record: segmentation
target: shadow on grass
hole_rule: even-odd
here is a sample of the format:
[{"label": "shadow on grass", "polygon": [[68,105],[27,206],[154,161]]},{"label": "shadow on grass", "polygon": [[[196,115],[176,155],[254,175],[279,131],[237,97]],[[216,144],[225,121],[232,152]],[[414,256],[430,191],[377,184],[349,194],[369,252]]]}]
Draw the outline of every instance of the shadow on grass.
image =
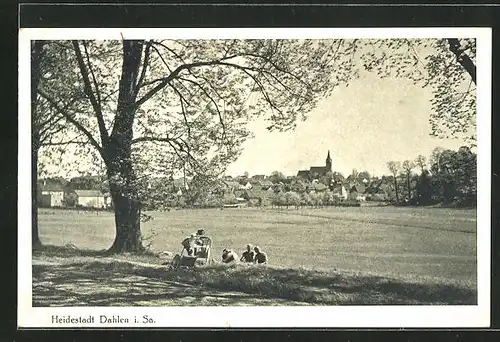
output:
[{"label": "shadow on grass", "polygon": [[[93,257],[98,258],[109,257],[113,255],[120,255],[118,254],[111,253],[107,250],[101,250],[79,249],[70,245],[69,246],[42,245],[33,251],[33,258],[50,258],[54,257],[61,258],[88,257]],[[149,259],[157,256],[152,252],[148,251],[141,252],[130,257],[137,258],[141,258]]]},{"label": "shadow on grass", "polygon": [[[224,292],[208,288],[186,284],[165,281],[159,278],[150,278],[132,273],[123,272],[123,267],[116,267],[119,263],[104,263],[96,262],[86,266],[78,263],[55,267],[51,265],[33,265],[33,307],[60,306],[189,306],[280,305],[280,302],[291,304],[282,300],[273,300],[236,292]],[[96,267],[97,264],[104,267]]]},{"label": "shadow on grass", "polygon": [[[271,269],[261,270],[254,268],[248,268],[242,272],[241,277],[249,279],[256,278],[269,278],[274,280],[270,284],[288,284],[292,294],[302,300],[315,303],[344,304],[369,305],[386,304],[477,304],[477,292],[470,288],[440,283],[420,283],[379,276],[352,274],[338,272],[320,272],[296,269]],[[335,293],[344,295],[345,303],[335,301]]]},{"label": "shadow on grass", "polygon": [[109,255],[106,250],[91,250],[74,248],[66,246],[42,245],[33,251],[33,257],[45,257],[49,258],[54,257],[62,258],[83,257],[103,257]]},{"label": "shadow on grass", "polygon": [[264,266],[246,265],[220,265],[201,267],[193,271],[179,270],[167,271],[165,267],[157,265],[146,266],[132,262],[107,258],[81,262],[77,261],[64,265],[33,265],[34,293],[33,306],[66,305],[128,305],[280,305],[300,302],[304,304],[323,305],[431,305],[435,304],[472,305],[477,303],[477,294],[474,289],[444,283],[412,282],[377,276],[353,274],[337,271],[323,272],[301,269],[287,269]]},{"label": "shadow on grass", "polygon": [[450,284],[425,282],[419,283],[378,276],[367,276],[338,272],[321,272],[299,269],[286,269],[267,267],[236,265],[231,267],[220,266],[201,268],[196,272],[190,274],[178,272],[170,274],[171,279],[182,282],[196,283],[215,288],[254,293],[316,304],[335,305],[423,304],[428,305],[437,304],[470,305],[477,304],[477,292],[473,289]]}]

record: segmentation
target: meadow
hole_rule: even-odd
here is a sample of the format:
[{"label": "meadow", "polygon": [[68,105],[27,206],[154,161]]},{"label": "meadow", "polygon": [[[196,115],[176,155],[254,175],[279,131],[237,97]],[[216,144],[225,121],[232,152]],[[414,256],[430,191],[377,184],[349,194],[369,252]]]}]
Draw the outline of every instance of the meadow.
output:
[{"label": "meadow", "polygon": [[[350,207],[344,208],[333,207],[318,209],[293,209],[249,208],[182,210],[173,210],[165,212],[148,212],[154,219],[141,225],[145,240],[153,252],[166,251],[179,252],[182,238],[202,227],[214,241],[213,257],[219,260],[223,248],[234,248],[240,255],[247,243],[258,245],[268,254],[272,266],[293,269],[303,269],[320,272],[336,270],[343,270],[407,280],[418,279],[428,279],[439,283],[454,284],[476,288],[476,211],[472,209],[463,209],[388,207]],[[115,231],[113,214],[106,212],[79,212],[66,210],[44,209],[39,212],[39,225],[41,242],[46,245],[63,246],[70,243],[81,249],[103,250],[109,247],[113,241]]]}]

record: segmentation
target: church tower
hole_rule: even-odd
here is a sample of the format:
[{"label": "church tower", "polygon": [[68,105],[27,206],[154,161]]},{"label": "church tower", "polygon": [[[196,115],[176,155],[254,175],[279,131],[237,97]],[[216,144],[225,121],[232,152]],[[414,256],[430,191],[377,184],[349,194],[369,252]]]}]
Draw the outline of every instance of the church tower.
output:
[{"label": "church tower", "polygon": [[331,173],[332,169],[332,160],[330,156],[330,152],[328,149],[328,154],[326,160],[326,166],[327,172],[330,171]]}]

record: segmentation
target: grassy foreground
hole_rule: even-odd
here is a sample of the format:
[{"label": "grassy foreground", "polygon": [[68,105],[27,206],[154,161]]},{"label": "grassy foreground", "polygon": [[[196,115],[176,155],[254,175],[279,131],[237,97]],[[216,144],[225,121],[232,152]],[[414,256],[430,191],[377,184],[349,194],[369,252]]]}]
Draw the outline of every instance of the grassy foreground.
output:
[{"label": "grassy foreground", "polygon": [[[321,271],[302,268],[295,269],[283,267],[246,265],[242,264],[200,267],[193,271],[180,270],[168,271],[154,254],[136,255],[105,256],[101,251],[83,250],[52,246],[45,246],[33,254],[33,284],[34,306],[65,305],[132,305],[204,305],[346,305],[417,304],[431,305],[454,304],[477,304],[477,294],[474,285],[459,281],[452,284],[449,279],[408,277],[403,279],[377,275],[336,269]],[[211,302],[203,301],[207,297],[215,298],[229,293],[239,293],[249,295],[255,301],[249,301],[247,297],[230,302],[217,300]],[[190,302],[168,301],[172,287],[178,287],[183,283],[182,295],[176,290],[178,297],[197,297]],[[77,291],[86,283],[88,290],[84,294]],[[119,281],[123,286],[118,292],[113,286]],[[62,288],[60,294],[54,286]],[[69,297],[74,298],[73,302],[66,301]],[[135,289],[136,284],[143,286]]]},{"label": "grassy foreground", "polygon": [[[276,210],[266,208],[183,210],[172,210],[168,212],[150,212],[154,219],[143,224],[141,228],[147,243],[152,243],[151,250],[155,252],[168,251],[175,253],[180,251],[182,238],[199,228],[204,228],[213,241],[213,257],[220,260],[223,248],[231,248],[241,255],[247,243],[258,245],[268,254],[271,265],[295,269],[299,268],[329,272],[332,268],[354,270],[364,273],[371,272],[393,278],[404,279],[409,276],[446,278],[450,281],[477,282],[477,229],[489,229],[489,227],[477,227],[476,211],[438,208],[372,207],[344,208],[331,207],[318,209],[311,208]],[[115,236],[115,223],[113,214],[105,212],[97,213],[50,209],[39,211],[40,238],[43,244],[61,246],[71,243],[81,249],[106,249],[110,247]]]}]

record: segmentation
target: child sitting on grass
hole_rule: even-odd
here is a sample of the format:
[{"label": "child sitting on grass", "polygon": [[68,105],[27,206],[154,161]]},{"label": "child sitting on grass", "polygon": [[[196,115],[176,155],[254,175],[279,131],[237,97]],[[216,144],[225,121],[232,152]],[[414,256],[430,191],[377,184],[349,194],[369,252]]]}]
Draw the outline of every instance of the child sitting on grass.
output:
[{"label": "child sitting on grass", "polygon": [[222,261],[223,263],[227,263],[236,262],[238,259],[238,255],[234,251],[226,249],[224,249],[223,252],[222,257]]}]

